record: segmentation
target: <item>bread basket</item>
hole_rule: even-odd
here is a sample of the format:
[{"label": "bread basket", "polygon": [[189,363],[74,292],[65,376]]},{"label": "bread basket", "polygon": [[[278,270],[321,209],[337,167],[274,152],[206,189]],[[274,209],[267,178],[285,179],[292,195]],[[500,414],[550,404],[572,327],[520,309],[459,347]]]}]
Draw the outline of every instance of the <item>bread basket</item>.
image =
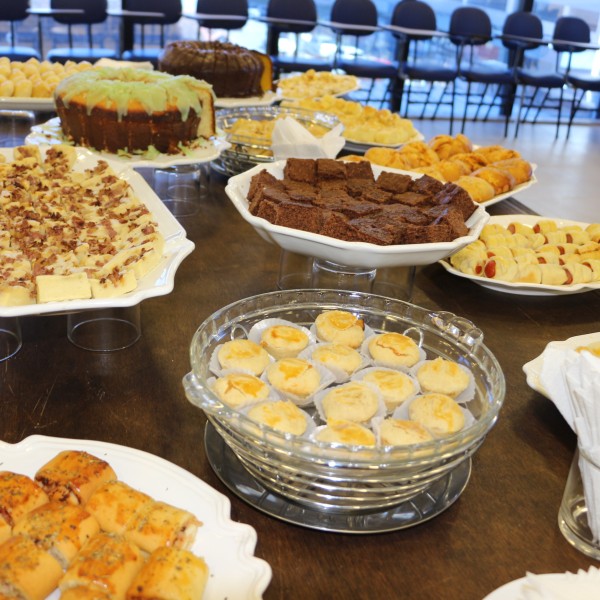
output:
[{"label": "bread basket", "polygon": [[[468,320],[447,312],[431,311],[406,302],[372,294],[333,290],[288,290],[268,293],[244,299],[223,308],[207,318],[194,335],[190,351],[192,371],[184,377],[184,387],[189,401],[203,410],[208,420],[252,477],[268,490],[300,506],[311,510],[352,514],[386,510],[427,491],[439,480],[470,459],[496,421],[505,395],[505,381],[500,365],[483,342],[483,333]],[[309,326],[322,310],[347,309],[363,319],[375,331],[411,332],[430,356],[440,356],[457,361],[471,369],[475,378],[476,395],[468,407],[475,418],[472,424],[457,434],[412,446],[371,448],[328,444],[286,434],[253,422],[243,414],[224,405],[211,390],[207,382],[210,376],[209,359],[216,346],[230,339],[245,336],[253,324],[266,318],[281,318]]]}]

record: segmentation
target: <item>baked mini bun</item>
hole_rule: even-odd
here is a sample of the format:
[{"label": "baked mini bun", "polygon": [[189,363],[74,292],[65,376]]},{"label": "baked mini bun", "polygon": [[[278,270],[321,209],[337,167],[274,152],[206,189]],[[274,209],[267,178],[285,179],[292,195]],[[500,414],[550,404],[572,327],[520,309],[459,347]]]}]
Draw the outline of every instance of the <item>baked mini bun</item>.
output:
[{"label": "baked mini bun", "polygon": [[358,348],[361,344],[364,338],[364,321],[348,311],[338,310],[331,310],[325,311],[318,315],[315,321],[316,332],[319,339],[326,342],[332,342],[349,346],[352,348]]},{"label": "baked mini bun", "polygon": [[321,401],[324,418],[328,422],[331,420],[338,421],[342,420],[363,423],[367,422],[376,415],[379,407],[379,397],[376,391],[366,383],[356,382],[351,382],[333,388],[327,393],[323,397]]},{"label": "baked mini bun", "polygon": [[514,158],[520,158],[520,153],[515,150],[505,148],[499,145],[492,145],[488,146],[484,146],[474,149],[473,152],[485,156],[489,163],[493,163],[499,161]]},{"label": "baked mini bun", "polygon": [[219,362],[222,369],[232,369],[245,371],[257,376],[261,374],[269,364],[270,360],[267,351],[258,344],[249,340],[243,339],[237,339],[226,342],[218,349],[217,356]]},{"label": "baked mini bun", "polygon": [[449,135],[441,134],[433,137],[429,142],[430,147],[433,149],[441,160],[446,159],[456,154],[468,152],[472,151],[472,145],[469,139],[462,134],[458,134],[455,138]]},{"label": "baked mini bun", "polygon": [[419,361],[421,355],[418,345],[410,338],[402,334],[394,332],[390,332],[375,335],[369,340],[368,349],[371,356],[376,362],[386,366],[395,367],[411,367]]},{"label": "baked mini bun", "polygon": [[379,429],[379,436],[381,445],[400,446],[423,443],[434,439],[430,432],[421,424],[415,421],[401,419],[389,418],[381,422]]},{"label": "baked mini bun", "polygon": [[459,163],[463,165],[468,171],[470,173],[480,168],[488,165],[489,163],[487,159],[484,155],[472,152],[457,154],[451,157],[451,162]]},{"label": "baked mini bun", "polygon": [[[471,171],[462,163],[458,161],[446,160],[442,160],[434,166],[441,173],[445,180],[445,181],[454,182],[464,175],[468,175]],[[433,167],[427,167],[430,169]]]},{"label": "baked mini bun", "polygon": [[458,432],[464,427],[465,419],[463,412],[457,402],[449,396],[444,394],[430,393],[418,397],[413,400],[409,407],[409,418],[419,423],[429,430],[432,434],[438,437],[447,435]]},{"label": "baked mini bun", "polygon": [[260,344],[270,355],[277,359],[296,356],[309,345],[309,337],[302,329],[288,325],[282,324],[278,324],[267,328],[262,332]]},{"label": "baked mini bun", "polygon": [[360,353],[355,349],[345,345],[329,343],[331,344],[320,344],[316,346],[312,353],[312,359],[330,369],[342,371],[348,375],[353,373],[363,364],[363,359]]},{"label": "baked mini bun", "polygon": [[494,167],[510,173],[514,178],[517,185],[525,183],[531,179],[533,171],[531,164],[527,161],[521,158],[513,158],[500,161],[493,162]]},{"label": "baked mini bun", "polygon": [[269,383],[277,390],[285,394],[290,394],[299,397],[304,398],[309,396],[317,390],[321,383],[321,376],[318,369],[308,361],[303,359],[291,357],[279,360],[269,365],[266,372]]},{"label": "baked mini bun", "polygon": [[306,432],[307,426],[307,422],[305,414],[291,401],[275,401],[273,402],[265,402],[252,406],[247,413],[248,417],[257,422],[268,426],[279,431],[296,435],[302,435]]},{"label": "baked mini bun", "polygon": [[492,166],[485,166],[473,172],[474,176],[484,179],[490,183],[493,187],[496,195],[502,194],[508,192],[514,188],[516,184],[514,177],[509,173]]},{"label": "baked mini bun", "polygon": [[387,409],[391,411],[401,404],[417,392],[417,386],[414,380],[408,375],[402,372],[389,369],[371,369],[362,378],[362,380],[375,386],[381,393]]},{"label": "baked mini bun", "polygon": [[479,203],[491,200],[496,194],[495,190],[492,184],[485,179],[480,177],[469,175],[463,175],[453,182],[467,192],[473,201]]},{"label": "baked mini bun", "polygon": [[470,383],[470,376],[459,364],[453,361],[438,357],[436,359],[424,362],[416,371],[416,376],[423,392],[432,392],[444,394],[454,398],[467,389]]},{"label": "baked mini bun", "polygon": [[366,427],[357,423],[346,421],[332,421],[325,426],[319,429],[315,434],[315,440],[323,442],[347,445],[375,446],[376,440],[374,433]]},{"label": "baked mini bun", "polygon": [[265,382],[255,376],[248,373],[230,373],[216,379],[213,384],[212,388],[215,393],[223,403],[232,408],[237,409],[265,400],[269,395],[269,387]]}]

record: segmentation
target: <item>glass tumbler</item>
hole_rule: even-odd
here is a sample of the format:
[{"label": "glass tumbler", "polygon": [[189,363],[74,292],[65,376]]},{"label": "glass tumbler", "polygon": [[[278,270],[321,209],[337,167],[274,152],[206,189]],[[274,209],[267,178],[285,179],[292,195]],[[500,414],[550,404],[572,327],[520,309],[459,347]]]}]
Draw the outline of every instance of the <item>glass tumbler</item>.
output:
[{"label": "glass tumbler", "polygon": [[[586,498],[593,497],[592,490],[588,489],[586,494],[581,473],[581,467],[585,468],[600,484],[600,466],[592,462],[589,457],[585,455],[577,449],[572,461],[558,515],[558,524],[563,535],[570,544],[581,552],[595,559],[600,561],[600,540],[593,534],[588,520],[589,512]],[[596,512],[600,512],[600,506],[595,506]],[[592,486],[590,481],[588,485]],[[600,497],[596,498],[600,501]]]}]

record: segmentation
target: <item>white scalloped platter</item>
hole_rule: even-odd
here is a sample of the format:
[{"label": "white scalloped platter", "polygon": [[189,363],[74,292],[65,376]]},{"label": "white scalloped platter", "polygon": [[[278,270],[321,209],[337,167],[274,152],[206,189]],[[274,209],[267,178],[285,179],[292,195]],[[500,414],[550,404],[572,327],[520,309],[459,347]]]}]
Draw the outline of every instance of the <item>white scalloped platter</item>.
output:
[{"label": "white scalloped platter", "polygon": [[[195,244],[186,237],[187,233],[140,174],[122,164],[111,160],[107,161],[119,177],[128,181],[134,193],[149,209],[158,225],[159,230],[165,239],[165,247],[162,262],[138,282],[136,289],[131,292],[113,298],[101,299],[73,300],[16,306],[0,306],[0,317],[13,317],[107,308],[133,306],[148,298],[169,294],[173,289],[176,270],[184,259],[194,250]],[[100,159],[90,151],[82,148],[76,148],[78,157],[74,169],[81,170],[93,167]],[[0,149],[0,153],[4,154],[8,159],[12,159],[12,149]]]},{"label": "white scalloped platter", "polygon": [[256,106],[270,106],[281,99],[275,92],[267,92],[261,96],[257,96],[242,98],[216,97],[215,102],[215,108],[232,108]]},{"label": "white scalloped platter", "polygon": [[[263,168],[278,178],[282,178],[286,161],[282,160],[264,165],[259,165],[241,174],[230,178],[225,189],[228,196],[243,218],[253,226],[258,234],[266,240],[279,246],[285,250],[303,255],[330,261],[342,265],[357,267],[380,268],[402,266],[414,266],[431,264],[455,252],[477,239],[489,216],[483,207],[478,206],[466,223],[469,228],[469,234],[449,242],[397,245],[386,246],[360,242],[349,242],[322,235],[296,229],[274,225],[266,220],[252,215],[248,209],[247,195],[251,178]],[[387,169],[371,164],[375,176]],[[420,174],[412,173],[416,179]]]},{"label": "white scalloped platter", "polygon": [[0,97],[0,111],[4,110],[11,111],[46,111],[50,112],[55,110],[55,106],[53,97],[43,98],[21,97]]},{"label": "white scalloped platter", "polygon": [[[467,279],[485,288],[492,290],[510,294],[537,296],[555,296],[576,294],[600,289],[600,282],[557,286],[527,283],[517,283],[500,281],[463,273],[456,269],[447,260],[441,260],[440,264],[451,274]],[[540,220],[552,218],[536,215],[506,215],[492,216],[488,224],[499,224],[505,226],[514,221],[528,225],[532,225]],[[553,218],[559,227],[567,225],[578,225],[584,227],[589,223]]]},{"label": "white scalloped platter", "polygon": [[[14,445],[0,441],[0,468],[24,474],[32,477],[39,468],[62,450],[83,450],[108,462],[116,472],[119,479],[159,500],[192,512],[203,524],[191,550],[206,561],[210,571],[204,598],[217,599],[255,600],[261,598],[271,580],[272,572],[268,563],[254,556],[257,537],[255,530],[251,526],[232,521],[230,517],[230,502],[227,498],[200,479],[174,464],[154,455],[128,447],[97,441],[56,438],[34,435]],[[46,600],[58,600],[60,592],[54,591]]]},{"label": "white scalloped platter", "polygon": [[[153,168],[164,168],[181,165],[199,164],[209,162],[218,158],[221,152],[230,147],[229,143],[219,136],[209,140],[200,140],[200,146],[178,154],[159,154],[150,158],[143,155],[124,155],[88,149],[89,152],[99,158],[115,161],[132,168],[148,167]],[[25,139],[25,143],[35,145],[48,145],[70,143],[65,137],[60,126],[60,117],[55,117],[44,123],[33,126],[30,133]]]},{"label": "white scalloped platter", "polygon": [[526,376],[528,386],[542,395],[548,397],[547,393],[540,381],[544,357],[543,354],[548,347],[556,348],[573,349],[583,346],[588,346],[594,343],[600,342],[600,331],[594,333],[586,334],[572,337],[562,341],[553,341],[548,344],[540,355],[523,365],[523,370]]}]

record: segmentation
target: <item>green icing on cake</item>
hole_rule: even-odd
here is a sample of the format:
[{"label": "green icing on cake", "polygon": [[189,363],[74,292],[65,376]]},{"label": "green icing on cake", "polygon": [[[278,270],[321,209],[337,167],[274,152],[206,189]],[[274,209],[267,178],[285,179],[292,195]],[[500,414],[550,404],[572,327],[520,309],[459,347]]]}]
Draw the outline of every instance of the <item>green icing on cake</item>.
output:
[{"label": "green icing on cake", "polygon": [[148,114],[164,112],[170,107],[176,106],[182,116],[182,120],[186,120],[191,109],[200,115],[202,108],[201,99],[197,91],[212,90],[212,86],[205,82],[186,75],[174,76],[165,73],[131,68],[114,68],[106,67],[79,72],[65,79],[56,87],[55,98],[60,97],[67,108],[74,97],[85,94],[87,114],[89,115],[94,107],[101,105],[105,108],[116,111],[119,120],[127,113],[131,101],[139,102]]}]

